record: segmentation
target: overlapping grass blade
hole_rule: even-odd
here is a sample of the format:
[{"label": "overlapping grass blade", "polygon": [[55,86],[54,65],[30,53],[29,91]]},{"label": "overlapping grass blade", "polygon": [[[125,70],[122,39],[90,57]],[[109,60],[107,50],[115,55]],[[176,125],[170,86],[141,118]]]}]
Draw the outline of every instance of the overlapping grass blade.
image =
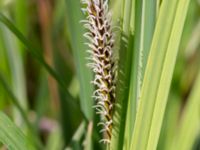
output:
[{"label": "overlapping grass blade", "polygon": [[[116,92],[117,97],[115,106],[115,110],[113,118],[114,125],[113,127],[111,145],[111,149],[121,150],[124,145],[123,146],[124,141],[125,131],[126,123],[125,125],[126,119],[127,110],[128,104],[128,96],[130,76],[130,70],[131,70],[130,66],[131,62],[131,58],[132,54],[131,55],[132,46],[133,46],[131,41],[133,40],[133,36],[130,36],[128,40],[130,41],[125,41],[121,42],[124,43],[121,45],[128,45],[127,47],[123,47],[123,46],[119,49],[123,50],[121,52],[121,60],[119,60],[119,69],[118,78],[119,80],[117,86],[117,94]],[[126,39],[121,39],[124,40]]]},{"label": "overlapping grass blade", "polygon": [[124,1],[125,3],[124,9],[123,24],[123,29],[122,29],[124,33],[124,34],[128,35],[130,32],[130,25],[131,17],[132,13],[131,15],[132,9],[132,3],[135,3],[135,0],[134,1],[130,0],[126,0]]},{"label": "overlapping grass blade", "polygon": [[128,95],[130,80],[131,61],[132,57],[133,37],[132,33],[129,33],[130,29],[130,24],[131,15],[126,13],[130,13],[132,11],[125,11],[126,7],[130,8],[131,2],[129,1],[124,1],[124,11],[121,15],[125,18],[125,22],[121,22],[121,29],[122,27],[120,43],[119,58],[118,80],[117,84],[116,97],[117,97],[115,106],[115,110],[113,120],[114,124],[112,134],[112,139],[110,147],[112,149],[119,149],[119,150],[126,146],[127,145],[123,145],[124,141],[126,122],[126,118],[128,103]]},{"label": "overlapping grass blade", "polygon": [[136,104],[138,100],[138,98],[140,94],[141,86],[143,79],[145,69],[149,52],[153,35],[154,31],[156,15],[156,0],[150,0],[152,1],[146,0],[140,1],[136,0],[134,6],[133,4],[132,13],[132,18],[134,15],[134,18],[131,23],[134,24],[134,34],[135,38],[133,42],[134,42],[133,53],[134,53],[132,57],[133,57],[131,67],[130,90],[129,88],[129,102],[127,116],[126,128],[128,131],[129,135],[127,139],[129,144],[127,145],[130,145],[130,141],[132,134],[134,126],[135,117],[136,111]]},{"label": "overlapping grass blade", "polygon": [[32,139],[35,143],[35,144],[38,148],[42,148],[42,145],[39,140],[38,140],[36,135],[34,131],[32,130],[34,129],[28,119],[28,116],[26,115],[26,111],[22,108],[19,102],[19,101],[13,93],[12,91],[6,82],[2,74],[1,73],[0,71],[0,83],[3,87],[6,92],[7,92],[10,97],[12,102],[16,107],[20,113],[20,115],[21,115],[29,130],[31,134],[30,135]]},{"label": "overlapping grass blade", "polygon": [[[130,67],[128,71],[122,70],[122,72],[125,71],[125,73],[126,73],[124,77],[127,78],[126,81],[125,86],[127,86],[127,92],[130,91],[130,87],[131,87],[133,83],[131,82],[130,81],[132,77],[130,75],[132,69],[131,62],[133,59],[134,61],[134,51],[132,51],[134,46],[133,47],[134,39],[136,39],[132,37],[136,35],[134,35],[135,25],[131,25],[135,22],[135,0],[131,1],[132,0],[125,0],[124,2],[124,6],[123,21],[123,25],[122,32],[129,38],[128,45],[126,52],[127,54],[126,58],[127,60],[124,64],[122,63],[124,66],[129,65]],[[129,97],[128,93],[123,93],[127,95],[126,100],[127,106],[124,105],[124,108],[121,109],[123,109],[127,112],[125,113],[124,114],[126,119],[124,123],[125,124],[124,129],[120,131],[125,133],[123,138],[124,142],[123,144],[123,148],[126,149],[129,147],[130,142],[129,138],[131,134],[131,127],[129,123],[133,120],[130,119],[134,118],[135,114],[135,102],[131,108],[130,104],[128,100],[129,98]],[[122,60],[126,60],[123,58],[125,56],[122,55],[120,57]],[[121,50],[122,54],[123,52],[122,52],[125,48],[122,47]],[[130,117],[130,112],[132,113]],[[124,43],[122,42],[122,44],[126,44]]]},{"label": "overlapping grass blade", "polygon": [[4,113],[0,112],[0,141],[4,144],[6,145],[9,150],[36,150],[33,145],[29,142],[27,137],[25,137],[25,136],[19,128],[7,117]]},{"label": "overlapping grass blade", "polygon": [[149,150],[157,149],[156,148],[158,141],[161,127],[166,105],[170,87],[173,73],[175,65],[177,53],[178,53],[179,45],[180,42],[187,13],[190,0],[179,0],[179,1],[174,22],[170,38],[168,45],[167,51],[165,56],[164,63],[162,68],[162,72],[155,102],[154,110],[152,119],[151,124],[151,128],[150,130],[147,148]]},{"label": "overlapping grass blade", "polygon": [[85,116],[88,120],[92,120],[93,114],[92,104],[93,106],[92,93],[93,88],[91,83],[92,79],[92,74],[90,70],[86,65],[88,63],[86,59],[87,56],[88,58],[87,52],[86,52],[88,48],[86,47],[85,42],[83,35],[85,31],[84,32],[83,25],[79,22],[84,18],[82,13],[81,10],[81,2],[76,0],[66,0],[67,18],[67,23],[69,31],[70,40],[75,62],[77,74],[80,84],[80,100],[81,108]]},{"label": "overlapping grass blade", "polygon": [[[153,35],[155,26],[156,18],[156,0],[136,0],[135,5],[135,15],[138,17],[135,17],[135,33],[134,50],[135,56],[132,62],[133,67],[132,72],[132,83],[136,83],[137,87],[132,86],[132,89],[130,89],[130,98],[131,96],[133,102],[137,100],[140,94],[142,84],[144,76],[144,74],[149,53]],[[134,90],[136,90],[136,97],[133,97]],[[136,79],[134,81],[134,75],[136,75]]]},{"label": "overlapping grass blade", "polygon": [[[5,55],[9,63],[9,67],[11,71],[11,78],[12,90],[13,92],[16,96],[19,101],[20,105],[25,110],[27,110],[27,105],[26,90],[24,72],[23,61],[22,56],[20,52],[19,45],[18,47],[16,39],[14,36],[5,26],[0,26],[0,28],[3,38],[4,45],[6,50],[7,54]],[[16,112],[14,107],[13,112],[15,117],[14,118],[15,122],[19,124],[23,123],[22,122],[22,119],[17,110]]]},{"label": "overlapping grass blade", "polygon": [[162,62],[165,56],[164,52],[166,51],[167,46],[173,21],[173,18],[175,13],[176,5],[177,1],[164,1],[162,5],[161,12],[159,15],[159,18],[156,27],[150,52],[150,54],[147,66],[143,83],[142,88],[141,98],[139,101],[138,111],[136,115],[136,119],[134,131],[132,138],[131,149],[143,150],[146,146],[148,141],[148,132],[150,129],[151,118],[152,116],[155,98],[156,98],[157,88],[158,86],[161,73],[162,66]]},{"label": "overlapping grass blade", "polygon": [[49,74],[53,76],[57,81],[62,89],[67,92],[69,96],[70,95],[66,89],[67,89],[66,85],[60,77],[45,61],[41,53],[41,51],[40,51],[33,46],[23,35],[14,25],[11,21],[9,21],[1,12],[0,14],[0,22],[1,22],[5,25],[6,25],[7,29],[8,27],[12,33],[16,35],[15,36],[27,47],[26,51],[27,49],[33,57],[41,63],[43,67],[47,70]]},{"label": "overlapping grass blade", "polygon": [[22,108],[18,100],[15,95],[14,95],[12,91],[6,82],[1,72],[0,73],[0,83],[1,85],[4,89],[9,95],[13,104],[15,105],[21,114],[21,115],[23,118],[28,127],[32,128],[31,127],[30,121],[29,123],[27,116],[26,115],[26,114],[25,110]]}]

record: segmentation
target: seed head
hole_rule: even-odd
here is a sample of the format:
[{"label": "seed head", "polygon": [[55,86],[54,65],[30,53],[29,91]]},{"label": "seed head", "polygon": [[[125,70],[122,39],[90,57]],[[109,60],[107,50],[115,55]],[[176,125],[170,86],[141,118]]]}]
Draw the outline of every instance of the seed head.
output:
[{"label": "seed head", "polygon": [[88,53],[90,54],[88,66],[93,70],[94,74],[94,79],[92,82],[95,86],[96,89],[93,94],[93,98],[96,100],[96,104],[94,106],[98,115],[99,113],[101,117],[101,121],[98,125],[104,126],[100,132],[103,132],[103,138],[100,142],[106,143],[110,143],[113,122],[112,120],[114,103],[115,103],[115,64],[113,60],[113,51],[114,41],[112,29],[111,24],[111,15],[108,9],[108,0],[82,0],[83,4],[86,4],[86,8],[82,10],[87,16],[86,20],[83,20],[84,26],[88,31],[84,35],[88,40],[87,44],[89,48]]}]

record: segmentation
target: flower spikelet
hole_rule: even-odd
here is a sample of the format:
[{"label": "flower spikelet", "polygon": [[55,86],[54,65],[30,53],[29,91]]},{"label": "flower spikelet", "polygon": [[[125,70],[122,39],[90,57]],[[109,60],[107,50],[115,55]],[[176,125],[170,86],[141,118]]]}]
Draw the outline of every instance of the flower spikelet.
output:
[{"label": "flower spikelet", "polygon": [[88,40],[87,44],[89,48],[88,53],[90,53],[90,58],[89,56],[90,63],[87,65],[93,70],[94,74],[94,79],[92,82],[95,86],[96,89],[93,94],[93,97],[96,101],[94,108],[96,109],[96,113],[101,115],[101,122],[97,125],[100,125],[104,128],[99,132],[103,132],[103,138],[100,142],[106,143],[110,143],[113,122],[112,120],[113,112],[113,108],[115,100],[115,64],[113,58],[113,52],[112,50],[114,45],[114,41],[112,29],[111,24],[111,14],[108,10],[108,0],[83,0],[82,2],[87,6],[83,11],[87,16],[86,20],[83,20],[84,26],[88,31],[84,35]]}]

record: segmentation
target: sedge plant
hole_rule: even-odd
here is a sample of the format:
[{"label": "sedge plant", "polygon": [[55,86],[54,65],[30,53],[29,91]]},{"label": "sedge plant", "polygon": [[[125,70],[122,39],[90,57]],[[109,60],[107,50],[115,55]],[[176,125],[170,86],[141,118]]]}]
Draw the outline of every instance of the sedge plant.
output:
[{"label": "sedge plant", "polygon": [[199,13],[200,5],[199,0],[55,0],[40,0],[36,1],[18,0],[2,0],[0,4],[0,149],[19,150],[105,150],[198,150],[200,146],[200,92],[200,41],[200,17]]}]

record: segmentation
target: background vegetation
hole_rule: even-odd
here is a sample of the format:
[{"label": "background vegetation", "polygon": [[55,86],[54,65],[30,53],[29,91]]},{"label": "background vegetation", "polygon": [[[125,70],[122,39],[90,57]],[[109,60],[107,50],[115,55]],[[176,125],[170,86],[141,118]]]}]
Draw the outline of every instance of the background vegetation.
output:
[{"label": "background vegetation", "polygon": [[113,15],[113,26],[115,26],[116,44],[115,54],[119,61],[119,67],[117,89],[117,102],[115,106],[113,137],[110,145],[106,146],[99,143],[101,136],[97,124],[99,119],[92,107],[94,101],[91,97],[93,89],[91,82],[93,73],[86,66],[87,48],[83,35],[85,31],[80,22],[84,17],[81,11],[81,4],[79,0],[0,0],[0,149],[21,150],[40,150],[83,149],[88,150],[92,149],[135,150],[196,150],[200,149],[200,41],[200,0],[110,0],[109,5]]}]

